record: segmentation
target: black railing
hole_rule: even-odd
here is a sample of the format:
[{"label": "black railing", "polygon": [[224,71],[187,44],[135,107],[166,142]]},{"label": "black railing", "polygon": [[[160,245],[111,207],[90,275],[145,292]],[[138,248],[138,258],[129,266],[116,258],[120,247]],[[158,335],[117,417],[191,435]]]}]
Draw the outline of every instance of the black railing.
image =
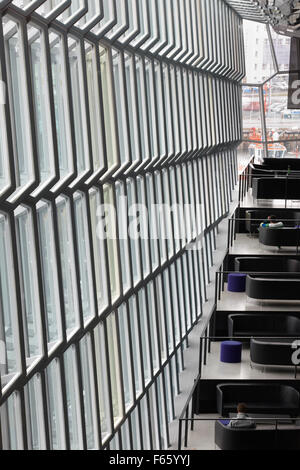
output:
[{"label": "black railing", "polygon": [[[227,245],[228,249],[232,247],[237,237],[236,236],[241,222],[250,222],[250,224],[257,222],[259,227],[260,223],[263,223],[262,218],[257,218],[259,219],[253,218],[253,219],[238,217],[234,216],[228,219],[228,238]],[[293,228],[298,231],[299,234],[297,238],[295,247],[297,253],[299,253],[300,239],[300,220],[298,221],[295,219],[286,219],[279,217],[280,221],[287,224],[291,224],[291,226],[287,225],[286,224],[285,228]],[[280,230],[280,228],[277,229]]]},{"label": "black railing", "polygon": [[[274,424],[274,429],[275,433],[280,429],[279,425],[281,423],[285,425],[288,423],[298,424],[300,417],[295,418],[289,417],[254,417],[253,420],[256,424],[265,424],[267,423]],[[180,418],[179,428],[178,445],[178,450],[181,451],[182,449],[182,428],[184,424],[187,429],[189,424],[191,421],[194,430],[194,422],[214,422],[221,421],[229,418],[220,417],[218,418]],[[188,447],[188,433],[185,437],[184,447]],[[239,421],[248,421],[249,418],[239,418]],[[275,434],[274,439],[274,447],[277,439],[277,435]]]},{"label": "black railing", "polygon": [[225,290],[225,286],[226,280],[229,274],[241,274],[259,276],[266,276],[270,277],[274,275],[275,276],[281,276],[295,278],[300,278],[300,273],[294,272],[287,272],[281,271],[277,272],[263,271],[249,271],[245,270],[241,271],[231,271],[223,270],[221,266],[220,269],[216,273],[215,296],[215,306],[217,309],[218,303],[221,299],[222,292],[226,291]]},{"label": "black railing", "polygon": [[[210,351],[210,346],[212,342],[220,342],[226,340],[246,341],[257,338],[261,340],[265,338],[272,340],[284,340],[291,339],[300,343],[300,337],[294,336],[268,336],[264,337],[262,336],[256,337],[255,335],[249,336],[220,337],[216,336],[200,336],[199,355],[199,368],[198,375],[184,407],[179,418],[178,437],[178,450],[181,450],[182,446],[183,430],[184,432],[184,446],[188,447],[189,426],[189,422],[191,425],[189,430],[194,431],[194,425],[196,421],[217,421],[223,418],[218,418],[214,419],[210,418],[194,418],[195,414],[195,401],[198,397],[199,386],[203,375],[203,366],[207,365],[207,355]],[[298,372],[298,364],[291,364],[283,367],[292,367],[294,372],[294,379],[297,380]],[[280,418],[270,418],[271,421],[280,421]],[[294,349],[292,345],[291,343],[291,349]],[[296,419],[300,421],[300,418]]]},{"label": "black railing", "polygon": [[300,178],[300,170],[292,170],[288,169],[284,170],[260,169],[253,167],[254,159],[252,159],[242,172],[239,175],[239,203],[243,202],[243,201],[252,185],[252,180],[255,178],[270,178],[270,179],[279,177],[282,178],[286,178],[286,186],[285,197],[281,198],[287,202],[289,200],[287,192],[288,190],[288,179],[293,178]]}]

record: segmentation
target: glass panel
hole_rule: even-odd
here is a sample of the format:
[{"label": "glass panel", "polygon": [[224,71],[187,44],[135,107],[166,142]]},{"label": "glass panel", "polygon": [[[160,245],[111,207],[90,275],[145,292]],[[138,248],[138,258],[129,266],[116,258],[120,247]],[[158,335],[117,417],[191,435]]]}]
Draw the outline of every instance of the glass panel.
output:
[{"label": "glass panel", "polygon": [[291,41],[291,37],[281,35],[275,32],[272,27],[270,27],[271,33],[277,61],[279,70],[282,71],[289,70],[290,66],[290,55]]},{"label": "glass panel", "polygon": [[246,76],[243,81],[246,83],[253,84],[260,83],[268,79],[275,73],[275,69],[272,57],[270,43],[267,31],[267,26],[264,24],[246,20],[244,20],[245,55],[246,61]]},{"label": "glass panel", "polygon": [[107,360],[105,348],[104,327],[102,322],[95,330],[95,342],[96,362],[97,378],[98,392],[98,396],[100,412],[102,440],[103,441],[108,437],[111,432],[110,405],[108,385],[107,376],[108,378]]},{"label": "glass panel", "polygon": [[113,57],[113,72],[115,89],[116,97],[116,113],[118,125],[119,142],[121,165],[123,165],[130,161],[128,136],[126,104],[124,94],[125,86],[123,72],[123,67],[122,58],[120,52],[113,49],[112,51]]},{"label": "glass panel", "polygon": [[93,259],[95,266],[96,282],[98,306],[98,313],[100,313],[104,310],[108,303],[108,297],[107,274],[105,250],[103,237],[98,236],[98,229],[102,234],[104,230],[103,221],[100,217],[98,221],[98,209],[101,203],[100,200],[100,194],[98,190],[92,189],[89,194],[91,223],[93,243]]},{"label": "glass panel", "polygon": [[20,282],[22,302],[24,339],[25,345],[25,352],[27,360],[27,366],[30,367],[36,359],[42,355],[42,338],[40,312],[40,306],[38,289],[37,272],[35,253],[34,237],[33,233],[32,218],[30,211],[21,206],[15,213],[16,221],[16,229],[18,248],[18,253],[20,272]]},{"label": "glass panel", "polygon": [[76,226],[76,239],[79,264],[80,278],[80,287],[83,315],[85,324],[91,319],[95,317],[95,310],[93,298],[94,294],[93,289],[93,285],[90,247],[87,214],[86,200],[84,194],[77,192],[74,196],[75,222]]},{"label": "glass panel", "polygon": [[[267,136],[269,141],[274,141],[294,139],[299,137],[300,109],[287,109],[288,103],[288,85],[289,76],[284,74],[285,75],[278,75],[267,83],[265,87],[265,100],[266,116]],[[275,157],[278,156],[286,156],[286,148],[274,145],[269,146],[269,150],[273,152]]]},{"label": "glass panel", "polygon": [[45,433],[45,429],[43,411],[43,406],[44,406],[42,398],[41,380],[40,375],[35,375],[30,381],[25,388],[25,403],[27,422],[27,430],[28,450],[46,450]]},{"label": "glass panel", "polygon": [[51,32],[49,36],[50,44],[51,60],[52,76],[54,100],[55,109],[56,127],[59,160],[60,178],[63,179],[73,172],[74,166],[72,156],[72,148],[69,117],[69,104],[66,83],[66,71],[65,62],[64,45],[62,37],[55,33]]},{"label": "glass panel", "polygon": [[142,391],[142,382],[141,361],[142,357],[141,355],[139,339],[140,337],[140,332],[138,322],[137,306],[135,297],[131,297],[129,300],[129,312],[131,332],[133,353],[134,366],[135,384],[136,394],[137,398]]},{"label": "glass panel", "polygon": [[[121,380],[119,358],[119,343],[117,334],[116,323],[116,318],[115,313],[111,313],[107,319],[107,332],[109,353],[110,373],[112,396],[113,413],[115,425],[121,420],[123,416],[122,403]],[[124,334],[123,330],[121,334]]]},{"label": "glass panel", "polygon": [[84,403],[85,417],[85,424],[87,443],[87,450],[99,449],[99,439],[97,425],[96,402],[95,389],[94,364],[91,347],[91,340],[90,335],[86,335],[80,342],[80,356],[81,360],[82,382],[83,389],[82,390]]},{"label": "glass panel", "polygon": [[119,236],[120,258],[122,274],[123,294],[127,292],[131,286],[130,258],[129,251],[129,245],[127,223],[127,206],[125,193],[124,188],[124,183],[117,182],[115,188],[116,192],[117,212],[119,228]]},{"label": "glass panel", "polygon": [[108,209],[107,209],[105,217],[105,225],[108,230],[107,239],[108,257],[109,265],[110,281],[110,285],[111,299],[112,303],[116,301],[120,295],[119,265],[118,258],[117,240],[116,225],[116,214],[114,201],[113,196],[113,188],[109,185],[104,185],[104,202]]},{"label": "glass panel", "polygon": [[151,379],[151,372],[150,349],[149,340],[148,317],[148,312],[146,298],[145,290],[143,289],[138,293],[139,308],[139,312],[141,327],[141,337],[143,356],[143,366],[145,382],[145,386]]},{"label": "glass panel", "polygon": [[57,213],[59,237],[60,255],[62,271],[63,283],[64,302],[66,325],[67,333],[69,338],[79,327],[79,312],[77,284],[75,268],[74,249],[73,235],[71,223],[70,204],[69,199],[65,197],[60,197],[57,201]]},{"label": "glass panel", "polygon": [[85,41],[85,46],[86,54],[85,58],[86,62],[86,68],[88,92],[88,96],[90,120],[90,126],[92,142],[92,146],[94,171],[104,168],[104,158],[102,125],[100,111],[100,104],[99,87],[97,67],[96,52],[95,46]]},{"label": "glass panel", "polygon": [[19,394],[15,391],[0,408],[0,418],[2,433],[2,444],[3,450],[23,450],[24,448],[23,444],[22,429],[20,398]]},{"label": "glass panel", "polygon": [[125,405],[127,410],[133,403],[133,397],[134,395],[132,381],[132,374],[131,355],[129,335],[129,331],[127,311],[127,305],[123,304],[118,310],[118,317],[119,329],[122,334],[120,334],[120,348],[122,364],[123,382],[124,391]]},{"label": "glass panel", "polygon": [[89,146],[87,134],[87,120],[86,111],[85,92],[83,78],[81,47],[80,42],[69,37],[68,41],[69,61],[71,78],[72,96],[74,123],[76,145],[77,171],[79,176],[89,170],[90,166],[89,155]]},{"label": "glass panel", "polygon": [[52,134],[52,129],[49,98],[49,92],[47,82],[45,79],[45,72],[47,61],[44,41],[44,37],[41,31],[29,24],[27,31],[28,31],[29,47],[31,66],[31,72],[33,91],[33,95],[35,114],[35,120],[37,144],[39,168],[39,173],[41,184],[50,179],[55,175],[54,160],[54,154]]},{"label": "glass panel", "polygon": [[47,405],[48,403],[48,413],[50,436],[50,446],[51,450],[63,450],[66,448],[65,437],[65,431],[63,413],[63,406],[61,384],[60,369],[58,360],[54,360],[46,369]]},{"label": "glass panel", "polygon": [[57,344],[62,339],[61,318],[61,310],[58,283],[57,262],[53,229],[53,217],[51,205],[43,202],[38,205],[37,215],[38,217],[39,241],[40,252],[42,267],[42,274],[45,309],[47,315],[47,319],[46,323],[48,344],[49,350]]},{"label": "glass panel", "polygon": [[3,19],[3,28],[7,65],[9,73],[8,89],[10,94],[11,118],[14,147],[15,165],[16,185],[17,189],[26,185],[33,179],[34,174],[32,157],[32,146],[30,124],[31,120],[29,115],[28,100],[27,94],[28,90],[26,80],[23,41],[20,25],[6,16]]},{"label": "glass panel", "polygon": [[80,409],[80,403],[78,377],[75,346],[71,346],[64,355],[64,367],[66,384],[66,394],[68,413],[69,434],[70,440],[70,446],[71,450],[78,450],[83,449],[82,431],[82,427]]},{"label": "glass panel", "polygon": [[12,252],[9,227],[7,219],[0,213],[0,362],[1,380],[2,388],[5,388],[20,370],[19,344],[18,343],[19,334],[18,323],[16,314],[17,310],[15,290],[14,270],[12,260]]},{"label": "glass panel", "polygon": [[111,68],[110,60],[108,50],[101,46],[99,47],[101,70],[102,92],[104,112],[107,157],[108,165],[108,171],[114,168],[118,162],[116,129],[115,124],[116,124],[113,92]]}]

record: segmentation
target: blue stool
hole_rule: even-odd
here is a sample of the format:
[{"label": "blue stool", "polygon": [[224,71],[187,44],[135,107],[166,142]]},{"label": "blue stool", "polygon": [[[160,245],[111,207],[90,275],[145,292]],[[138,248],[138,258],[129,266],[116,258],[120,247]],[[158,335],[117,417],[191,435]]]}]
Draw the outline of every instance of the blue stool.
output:
[{"label": "blue stool", "polygon": [[241,363],[242,355],[242,344],[241,342],[233,341],[225,341],[221,343],[221,356],[220,358],[221,362],[226,363]]},{"label": "blue stool", "polygon": [[236,273],[232,273],[228,275],[228,291],[231,292],[245,292],[246,290],[246,280],[247,276],[246,274]]}]

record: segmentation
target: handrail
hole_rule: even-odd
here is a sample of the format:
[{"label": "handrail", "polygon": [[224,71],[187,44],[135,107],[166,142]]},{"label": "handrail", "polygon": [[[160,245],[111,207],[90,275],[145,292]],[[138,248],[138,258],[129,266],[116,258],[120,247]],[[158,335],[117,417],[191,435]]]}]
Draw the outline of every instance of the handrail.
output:
[{"label": "handrail", "polygon": [[[204,421],[211,421],[209,420],[217,421],[222,418],[194,418],[194,410],[193,401],[195,392],[202,378],[202,365],[206,365],[207,345],[211,343],[211,341],[223,341],[227,338],[225,336],[221,336],[205,335],[200,337],[199,367],[199,372],[194,384],[179,418],[178,439],[178,450],[181,450],[182,446],[182,428],[185,423],[184,444],[186,448],[188,444],[189,423],[191,422],[191,430],[194,430],[194,422],[203,420]],[[241,336],[227,337],[228,340],[248,340],[257,338],[261,340],[265,339],[278,340],[283,340],[292,339],[300,341],[300,336],[295,335],[281,336],[280,335],[274,336],[259,336],[254,335],[250,336]],[[295,364],[294,368],[295,372],[294,376],[297,380],[298,370],[298,366]],[[270,418],[270,421],[280,420],[284,421],[288,418]],[[192,400],[192,418],[189,417],[190,405]],[[203,361],[203,341],[205,345],[204,364]],[[264,420],[267,418],[261,418]],[[294,418],[298,420],[300,418]]]},{"label": "handrail", "polygon": [[[228,236],[227,247],[228,249],[233,246],[233,243],[236,238],[236,227],[235,222],[240,222],[247,221],[250,219],[238,217],[232,216],[232,217],[228,219]],[[288,222],[293,223],[298,225],[292,227],[286,226],[279,228],[274,228],[274,230],[281,230],[285,228],[292,229],[299,231],[300,231],[300,219],[297,223],[297,219],[293,218],[294,219],[285,219],[281,217],[279,217],[280,220],[284,222]],[[299,251],[300,239],[298,236],[297,240],[297,244],[295,245],[297,254]],[[251,222],[262,222],[262,218],[254,219],[251,218]],[[272,207],[269,211],[271,212]],[[271,228],[273,227],[269,228],[267,229],[273,229]],[[299,207],[299,211],[300,213],[300,209]]]}]

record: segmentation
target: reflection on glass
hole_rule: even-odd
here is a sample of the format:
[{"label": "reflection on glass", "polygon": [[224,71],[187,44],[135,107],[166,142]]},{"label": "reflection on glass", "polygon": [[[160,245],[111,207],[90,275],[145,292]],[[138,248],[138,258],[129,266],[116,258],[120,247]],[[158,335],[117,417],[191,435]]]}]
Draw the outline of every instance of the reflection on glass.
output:
[{"label": "reflection on glass", "polygon": [[287,108],[288,104],[288,82],[289,78],[287,74],[282,75],[278,75],[267,83],[264,90],[265,94],[266,123],[267,131],[267,137],[269,141],[274,142],[281,140],[297,139],[299,136],[300,110]]},{"label": "reflection on glass", "polygon": [[263,82],[272,76],[275,72],[275,68],[271,51],[271,47],[267,30],[267,25],[265,24],[244,20],[245,55],[246,59],[246,76],[244,79],[244,83],[254,84]]}]

